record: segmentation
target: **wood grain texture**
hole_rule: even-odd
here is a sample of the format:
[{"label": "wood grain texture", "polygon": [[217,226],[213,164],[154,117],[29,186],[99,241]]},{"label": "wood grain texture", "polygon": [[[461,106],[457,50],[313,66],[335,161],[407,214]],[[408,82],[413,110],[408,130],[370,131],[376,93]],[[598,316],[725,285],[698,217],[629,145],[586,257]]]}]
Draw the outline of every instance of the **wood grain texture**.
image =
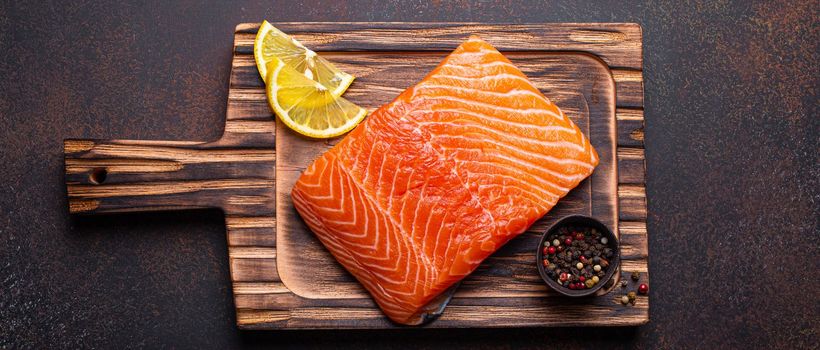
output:
[{"label": "wood grain texture", "polygon": [[[441,318],[426,327],[598,326],[637,325],[648,321],[649,298],[641,295],[634,307],[622,307],[614,300],[618,293],[607,293],[586,301],[567,300],[557,297],[538,282],[533,254],[525,248],[550,221],[566,213],[589,211],[603,217],[611,210],[610,224],[620,234],[623,258],[621,279],[633,271],[647,272],[647,246],[643,136],[643,99],[641,29],[635,24],[558,24],[498,25],[437,23],[274,23],[358,78],[344,97],[372,109],[388,101],[417,80],[472,32],[480,35],[508,55],[540,88],[591,134],[594,143],[609,139],[612,144],[596,145],[599,150],[610,150],[607,171],[596,170],[593,180],[581,185],[530,231],[519,237],[520,245],[508,245],[486,261],[475,274],[467,279]],[[299,240],[280,241],[282,231],[293,230],[297,220],[277,221],[277,208],[288,191],[279,188],[308,164],[319,150],[331,147],[336,140],[328,140],[310,151],[298,150],[273,120],[252,56],[252,43],[258,24],[240,24],[236,29],[225,133],[219,140],[211,142],[66,140],[65,145],[69,210],[73,213],[92,214],[110,212],[218,207],[224,211],[238,327],[246,329],[395,328],[354,282],[316,245],[303,244],[315,239],[308,233]],[[304,272],[291,260],[301,246],[300,257],[308,261],[325,263]],[[611,131],[595,131],[601,113],[612,116]],[[295,293],[291,285],[312,288],[306,296]],[[609,178],[613,187],[605,190],[595,179]],[[567,84],[588,94],[565,93]],[[293,271],[299,272],[293,282],[287,279]],[[605,81],[609,84],[589,85],[591,81]],[[290,265],[280,265],[290,253]],[[612,102],[593,101],[593,95]],[[643,273],[641,282],[648,282],[648,273]],[[289,177],[275,175],[290,172]]]}]

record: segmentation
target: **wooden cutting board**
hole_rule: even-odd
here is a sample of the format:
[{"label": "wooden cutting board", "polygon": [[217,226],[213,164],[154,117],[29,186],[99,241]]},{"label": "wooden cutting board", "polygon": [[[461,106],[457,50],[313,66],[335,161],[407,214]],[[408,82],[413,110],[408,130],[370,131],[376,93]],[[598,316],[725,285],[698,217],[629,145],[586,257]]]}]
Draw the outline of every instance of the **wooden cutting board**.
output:
[{"label": "wooden cutting board", "polygon": [[[621,306],[616,299],[635,287],[628,274],[641,271],[641,282],[648,283],[643,124],[643,92],[641,28],[636,24],[553,24],[497,25],[442,23],[274,23],[357,78],[344,97],[372,111],[418,81],[470,34],[478,34],[508,56],[533,82],[587,133],[602,159],[594,173],[527,232],[508,243],[462,283],[442,317],[424,327],[504,327],[594,325],[599,326],[638,325],[648,321],[649,298],[641,295],[634,306]],[[247,329],[394,328],[356,281],[337,264],[299,219],[290,202],[289,191],[299,174],[313,159],[339,141],[306,140],[277,123],[266,102],[264,87],[255,67],[252,50],[257,24],[237,25],[224,135],[214,142],[95,140],[65,140],[66,180],[70,212],[89,214],[115,212],[217,207],[224,210],[238,327]],[[616,284],[585,300],[569,300],[548,290],[537,273],[534,251],[540,233],[559,217],[577,213],[596,216],[620,235],[622,263],[617,278],[631,283],[627,290]]]}]

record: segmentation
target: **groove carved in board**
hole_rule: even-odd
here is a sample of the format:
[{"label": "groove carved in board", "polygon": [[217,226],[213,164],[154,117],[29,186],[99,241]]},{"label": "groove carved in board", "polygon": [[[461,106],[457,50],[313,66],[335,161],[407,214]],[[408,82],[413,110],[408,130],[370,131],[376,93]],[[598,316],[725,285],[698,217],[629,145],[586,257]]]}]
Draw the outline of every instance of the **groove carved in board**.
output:
[{"label": "groove carved in board", "polygon": [[[358,78],[344,96],[372,111],[417,81],[470,34],[477,34],[499,48],[586,132],[601,151],[602,161],[591,180],[572,191],[547,216],[485,261],[474,274],[465,279],[441,318],[426,327],[619,326],[644,324],[648,319],[649,298],[640,295],[634,307],[622,307],[611,292],[580,303],[567,303],[546,288],[537,276],[531,247],[550,223],[564,215],[581,212],[602,218],[619,233],[622,245],[621,279],[633,271],[646,272],[648,256],[645,195],[643,90],[641,30],[637,24],[597,23],[499,25],[468,23],[293,23],[273,23]],[[224,133],[218,141],[65,140],[64,147],[69,210],[73,213],[91,214],[113,212],[217,207],[224,211],[229,261],[238,325],[242,329],[394,328],[361,287],[343,272],[309,232],[302,232],[300,239],[279,240],[277,231],[294,229],[299,217],[282,216],[282,203],[288,199],[288,179],[293,180],[318,153],[335,145],[339,139],[316,143],[318,148],[298,149],[291,132],[276,125],[276,119],[267,104],[263,83],[256,70],[251,48],[259,24],[240,24],[236,28]],[[329,289],[329,298],[313,299],[296,294],[280,273],[304,272],[318,287]],[[304,267],[316,259],[329,263],[316,270]],[[302,261],[283,259],[284,255],[295,252]],[[604,115],[608,128],[598,129]]]}]

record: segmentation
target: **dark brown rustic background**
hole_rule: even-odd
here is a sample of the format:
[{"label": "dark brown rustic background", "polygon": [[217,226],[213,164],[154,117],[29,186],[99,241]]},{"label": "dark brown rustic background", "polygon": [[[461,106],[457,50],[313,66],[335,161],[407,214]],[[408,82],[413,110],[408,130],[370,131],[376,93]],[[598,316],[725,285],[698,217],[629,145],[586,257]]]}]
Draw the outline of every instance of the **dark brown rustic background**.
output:
[{"label": "dark brown rustic background", "polygon": [[[604,348],[813,348],[820,337],[820,293],[818,251],[820,247],[820,114],[818,110],[820,11],[819,1],[766,2],[752,1],[573,1],[527,2],[483,1],[327,1],[237,3],[180,1],[130,5],[114,1],[28,2],[0,1],[0,223],[0,347],[180,347],[231,348],[245,346],[388,348],[533,348],[537,347]],[[102,218],[68,218],[62,175],[62,139],[71,137],[96,138],[209,140],[219,137],[224,119],[234,25],[264,18],[273,21],[324,21],[637,22],[643,25],[651,285],[651,323],[640,328],[612,329],[412,330],[381,332],[238,332],[235,327],[222,214],[215,211],[107,216]]]}]

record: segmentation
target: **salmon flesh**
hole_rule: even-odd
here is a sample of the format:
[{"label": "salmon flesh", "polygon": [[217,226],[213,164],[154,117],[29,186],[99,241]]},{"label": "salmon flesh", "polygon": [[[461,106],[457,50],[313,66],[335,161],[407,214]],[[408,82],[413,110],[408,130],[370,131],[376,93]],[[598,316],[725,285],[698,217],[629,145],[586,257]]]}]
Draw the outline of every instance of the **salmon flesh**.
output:
[{"label": "salmon flesh", "polygon": [[334,147],[313,162],[300,177],[291,192],[294,205],[304,221],[336,259],[367,289],[384,313],[393,321],[402,324],[420,324],[440,314],[460,280],[475,270],[482,261],[547,213],[556,203],[590,174],[598,163],[598,155],[580,129],[531,83],[523,73],[491,45],[473,35],[449,55],[419,83],[403,92],[393,101],[379,108]]}]

